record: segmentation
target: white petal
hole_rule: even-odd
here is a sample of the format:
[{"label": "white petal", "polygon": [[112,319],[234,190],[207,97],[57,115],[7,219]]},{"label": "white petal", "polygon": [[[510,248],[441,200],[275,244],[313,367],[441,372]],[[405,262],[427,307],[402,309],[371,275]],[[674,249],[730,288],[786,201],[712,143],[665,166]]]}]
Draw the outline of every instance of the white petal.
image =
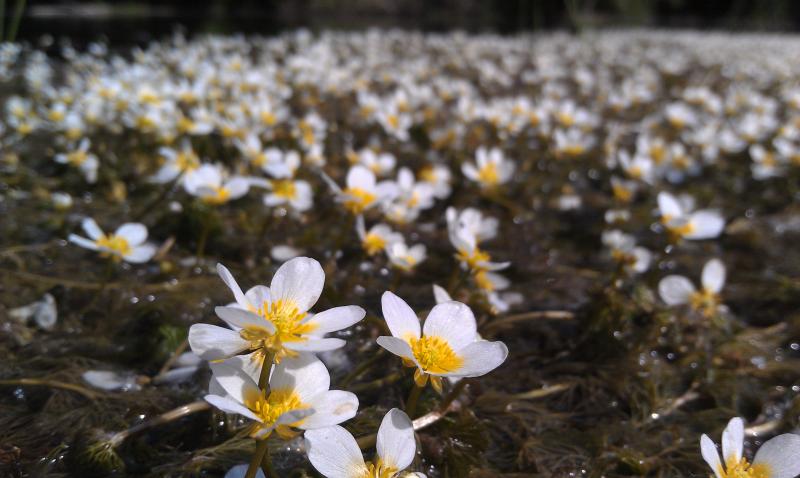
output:
[{"label": "white petal", "polygon": [[234,200],[239,198],[243,196],[248,192],[250,185],[250,180],[242,177],[231,178],[225,185],[225,187],[228,191],[229,195],[229,200]]},{"label": "white petal", "polygon": [[311,339],[300,342],[284,342],[283,346],[288,349],[296,351],[313,352],[315,353],[329,351],[341,348],[346,344],[345,340],[337,338],[323,338],[319,339]]},{"label": "white petal", "polygon": [[376,343],[388,351],[403,358],[405,358],[414,361],[413,353],[408,343],[405,341],[396,337],[382,336],[377,338]]},{"label": "white petal", "polygon": [[122,257],[128,262],[133,263],[143,263],[148,261],[155,255],[157,248],[152,244],[143,244],[136,247],[128,254]]},{"label": "white petal", "polygon": [[245,406],[227,397],[210,394],[203,397],[207,402],[226,413],[238,414],[259,422],[261,421],[257,415],[256,415]]},{"label": "white petal", "polygon": [[452,301],[436,305],[431,311],[425,321],[423,329],[423,335],[440,337],[447,341],[453,350],[457,351],[474,342],[477,334],[476,323],[474,315],[468,306],[459,302]]},{"label": "white petal", "polygon": [[87,383],[96,388],[108,391],[122,390],[123,391],[138,391],[141,387],[137,381],[137,377],[131,373],[123,373],[111,371],[95,370],[90,370],[83,373],[82,377]]},{"label": "white petal", "polygon": [[308,311],[316,302],[321,294],[324,284],[325,275],[319,262],[307,257],[298,257],[288,261],[279,267],[271,283],[270,294],[273,302],[280,300],[292,301],[298,308],[302,312]]},{"label": "white petal", "polygon": [[68,237],[68,241],[73,243],[81,247],[91,250],[97,251],[99,248],[95,242],[91,240],[85,238],[71,233]]},{"label": "white petal", "polygon": [[421,329],[419,320],[414,312],[405,301],[390,291],[386,291],[382,296],[381,302],[383,315],[393,336],[407,340],[410,338],[419,338],[421,334]]},{"label": "white petal", "polygon": [[235,329],[254,328],[265,329],[269,334],[273,334],[275,330],[273,323],[266,320],[257,314],[244,309],[226,306],[219,306],[215,308],[216,314],[229,325]]},{"label": "white petal", "polygon": [[308,458],[316,470],[327,478],[351,478],[359,476],[365,476],[368,471],[359,447],[354,437],[341,426],[333,426],[320,429],[306,431],[304,435]]},{"label": "white petal", "polygon": [[478,340],[468,345],[459,351],[463,362],[461,367],[452,375],[468,377],[476,377],[481,376],[493,370],[501,365],[506,359],[508,355],[508,349],[504,343],[498,341],[492,342],[484,340]]},{"label": "white petal", "polygon": [[209,365],[212,371],[214,378],[232,399],[240,403],[245,403],[262,393],[253,379],[244,371],[234,366],[230,363],[211,362]]},{"label": "white petal", "polygon": [[724,464],[732,461],[739,462],[742,456],[744,441],[744,423],[741,418],[735,417],[730,420],[723,432],[722,437],[722,455]]},{"label": "white petal", "polygon": [[661,215],[673,218],[678,218],[684,215],[683,209],[676,197],[669,193],[665,192],[660,192],[657,197],[658,204]]},{"label": "white petal", "polygon": [[[233,467],[225,474],[224,478],[245,478],[247,470],[249,466],[248,464],[241,464]],[[256,478],[266,478],[264,472],[259,468],[256,473]]]},{"label": "white petal", "polygon": [[769,478],[793,478],[800,474],[800,436],[793,434],[782,434],[764,443],[755,455],[754,464],[760,464],[769,467]]},{"label": "white petal", "polygon": [[354,165],[348,172],[346,179],[346,184],[348,188],[359,188],[367,191],[371,191],[374,189],[376,181],[375,175],[367,168],[361,165]]},{"label": "white petal", "polygon": [[209,361],[223,359],[237,354],[247,350],[249,346],[248,342],[242,339],[238,332],[223,327],[207,324],[194,324],[189,328],[188,340],[192,351],[203,359]]},{"label": "white petal", "polygon": [[726,277],[726,269],[723,263],[718,259],[710,259],[705,265],[702,272],[702,277],[701,281],[704,289],[708,290],[714,293],[719,293],[722,289],[724,285]]},{"label": "white petal", "polygon": [[270,298],[269,287],[261,285],[256,285],[248,290],[245,294],[245,296],[249,303],[255,307],[260,307],[270,302]]},{"label": "white petal", "polygon": [[696,291],[695,287],[686,277],[675,275],[670,275],[661,280],[658,287],[660,296],[665,303],[671,306],[685,304],[688,302],[690,295]]},{"label": "white petal", "polygon": [[330,384],[330,377],[326,367],[321,361],[311,354],[301,354],[297,357],[290,357],[282,359],[280,364],[276,365],[273,371],[269,382],[272,389],[286,389],[293,390],[300,396],[301,400],[306,403],[319,394],[329,390]]},{"label": "white petal", "polygon": [[118,228],[115,232],[115,235],[123,238],[132,246],[136,246],[146,241],[148,234],[147,228],[143,224],[137,223],[125,223]]},{"label": "white petal", "polygon": [[344,329],[351,326],[364,318],[366,313],[364,309],[358,306],[343,306],[333,308],[314,315],[307,323],[316,325],[313,331],[313,335],[320,335]]},{"label": "white petal", "polygon": [[716,446],[712,440],[707,435],[703,434],[700,441],[701,450],[701,454],[703,458],[711,468],[717,478],[722,478],[722,466]]},{"label": "white petal", "polygon": [[718,212],[709,210],[696,211],[691,215],[690,222],[692,226],[692,231],[684,236],[687,239],[698,240],[715,238],[719,236],[724,228],[725,223],[723,218]]},{"label": "white petal", "polygon": [[408,415],[396,408],[392,408],[384,417],[377,434],[377,454],[385,464],[399,471],[408,467],[414,459],[416,448],[413,425]]},{"label": "white petal", "polygon": [[436,303],[439,304],[444,302],[448,302],[453,300],[448,292],[443,288],[437,284],[433,284],[433,292]]},{"label": "white petal", "polygon": [[218,262],[217,267],[218,274],[233,293],[237,303],[245,307],[250,305],[238,284],[228,269]]},{"label": "white petal", "polygon": [[350,392],[338,390],[331,390],[318,395],[308,402],[314,412],[313,414],[304,419],[298,428],[305,429],[311,429],[327,427],[341,423],[352,418],[356,415],[359,403],[356,395]]},{"label": "white petal", "polygon": [[82,220],[81,225],[83,229],[91,239],[96,240],[103,236],[104,233],[93,219],[87,217]]}]

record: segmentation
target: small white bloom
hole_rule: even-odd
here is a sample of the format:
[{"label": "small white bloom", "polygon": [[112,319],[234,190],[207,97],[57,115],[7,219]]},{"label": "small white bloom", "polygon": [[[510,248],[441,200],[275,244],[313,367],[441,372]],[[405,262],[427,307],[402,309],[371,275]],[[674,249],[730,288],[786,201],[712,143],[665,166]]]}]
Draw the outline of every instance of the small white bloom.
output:
[{"label": "small white bloom", "polygon": [[[404,412],[394,408],[384,416],[377,434],[377,460],[373,463],[366,463],[356,440],[350,433],[340,426],[306,431],[304,435],[309,460],[317,471],[327,478],[393,478],[407,475],[400,474],[413,462],[416,450],[416,444],[412,422]],[[416,473],[417,478],[426,478],[422,473]]]},{"label": "small white bloom", "polygon": [[156,247],[152,244],[146,242],[148,234],[147,228],[143,224],[137,223],[126,223],[121,225],[113,234],[107,235],[103,232],[94,220],[86,217],[82,222],[82,228],[89,237],[88,239],[74,234],[70,234],[69,241],[87,249],[98,251],[103,255],[111,256],[116,260],[123,260],[133,263],[143,263],[149,261],[156,252]]}]

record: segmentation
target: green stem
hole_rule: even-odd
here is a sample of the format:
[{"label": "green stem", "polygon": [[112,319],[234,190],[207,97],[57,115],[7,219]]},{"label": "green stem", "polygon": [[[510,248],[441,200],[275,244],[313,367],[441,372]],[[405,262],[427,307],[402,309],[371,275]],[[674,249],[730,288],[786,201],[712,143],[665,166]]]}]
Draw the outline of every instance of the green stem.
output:
[{"label": "green stem", "polygon": [[271,350],[267,350],[265,358],[260,372],[258,384],[259,388],[263,391],[266,396],[270,393],[269,380],[270,371],[272,367],[275,357],[275,352]]},{"label": "green stem", "polygon": [[256,449],[250,462],[246,473],[244,478],[255,478],[258,468],[259,470],[260,465],[264,459],[268,454],[268,442],[267,438],[262,440],[257,440]]},{"label": "green stem", "polygon": [[210,221],[208,217],[203,217],[203,228],[198,242],[196,254],[197,259],[199,263],[203,258],[207,241],[211,226]]},{"label": "green stem", "polygon": [[26,0],[18,0],[15,7],[14,16],[11,23],[9,27],[8,41],[14,41],[17,33],[26,2]]},{"label": "green stem", "polygon": [[268,478],[278,477],[272,465],[270,454],[268,449],[265,454],[261,463],[261,468],[264,473],[265,477]]},{"label": "green stem", "polygon": [[423,388],[416,384],[416,381],[413,387],[406,402],[406,412],[408,416],[412,419],[414,418],[416,412],[417,404]]}]

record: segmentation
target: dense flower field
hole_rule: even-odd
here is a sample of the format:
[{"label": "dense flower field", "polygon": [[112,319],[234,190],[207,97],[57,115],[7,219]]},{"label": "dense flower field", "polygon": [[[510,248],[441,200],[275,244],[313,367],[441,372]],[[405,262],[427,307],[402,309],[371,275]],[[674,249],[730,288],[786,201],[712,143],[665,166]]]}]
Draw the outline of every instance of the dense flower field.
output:
[{"label": "dense flower field", "polygon": [[800,470],[800,306],[800,82],[800,39],[794,37],[635,31],[505,37],[459,34],[427,35],[395,31],[314,34],[302,30],[273,37],[176,36],[141,48],[119,49],[98,42],[79,50],[64,42],[40,47],[0,44],[0,318],[0,476],[324,476],[328,477],[641,476],[794,477]]}]

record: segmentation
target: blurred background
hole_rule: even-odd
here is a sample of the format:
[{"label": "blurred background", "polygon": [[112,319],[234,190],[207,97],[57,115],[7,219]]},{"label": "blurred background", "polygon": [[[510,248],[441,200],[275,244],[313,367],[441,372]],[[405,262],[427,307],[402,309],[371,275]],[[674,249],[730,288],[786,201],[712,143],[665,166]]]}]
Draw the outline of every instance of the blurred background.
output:
[{"label": "blurred background", "polygon": [[470,32],[488,31],[507,34],[523,31],[563,29],[578,31],[586,28],[639,27],[776,31],[795,31],[800,25],[800,2],[792,0],[526,0],[298,0],[152,0],[147,1],[93,0],[0,0],[6,25],[13,24],[17,15],[19,19],[18,39],[37,40],[41,35],[66,36],[77,42],[105,37],[111,44],[148,42],[171,32],[179,24],[190,34],[207,32],[228,33],[236,32],[270,34],[278,31],[303,27],[314,29],[362,29],[368,27],[393,27],[429,31],[463,30]]}]

